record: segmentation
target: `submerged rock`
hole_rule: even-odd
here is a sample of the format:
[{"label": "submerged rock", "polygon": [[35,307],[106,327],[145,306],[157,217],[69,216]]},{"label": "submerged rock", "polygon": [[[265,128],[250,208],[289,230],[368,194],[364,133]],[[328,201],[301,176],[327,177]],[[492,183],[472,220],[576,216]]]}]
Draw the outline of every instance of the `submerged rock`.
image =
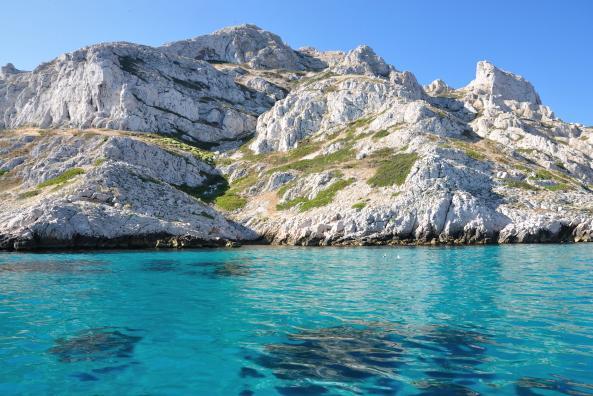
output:
[{"label": "submerged rock", "polygon": [[[400,370],[415,372],[421,379],[417,381],[417,387],[426,392],[445,392],[451,388],[471,392],[471,385],[481,381],[494,379],[494,375],[480,370],[480,366],[486,362],[485,348],[489,342],[487,336],[474,329],[453,328],[442,326],[419,328],[408,326],[366,324],[362,325],[348,325],[303,331],[288,335],[288,342],[267,345],[264,354],[257,356],[249,356],[248,359],[273,372],[276,377],[288,383],[308,381],[331,385],[338,389],[348,383],[364,383],[364,393],[397,392],[404,384],[396,379]],[[287,394],[305,392],[301,385],[292,385],[280,388]],[[315,390],[322,393],[331,391],[321,387]],[[459,380],[464,380],[465,387],[455,383]]]},{"label": "submerged rock", "polygon": [[109,328],[96,328],[83,331],[75,336],[68,338],[63,338],[56,340],[56,345],[48,351],[57,357],[62,362],[67,363],[83,361],[95,361],[128,358],[132,357],[135,345],[142,339],[142,336],[126,334],[123,329]]}]

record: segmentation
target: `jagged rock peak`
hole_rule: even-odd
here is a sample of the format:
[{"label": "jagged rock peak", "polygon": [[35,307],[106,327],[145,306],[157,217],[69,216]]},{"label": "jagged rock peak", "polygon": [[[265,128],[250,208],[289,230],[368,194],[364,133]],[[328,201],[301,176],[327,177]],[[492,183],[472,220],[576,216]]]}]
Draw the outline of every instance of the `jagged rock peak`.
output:
[{"label": "jagged rock peak", "polygon": [[294,50],[284,43],[280,37],[251,24],[245,24],[236,26],[227,27],[209,34],[200,36],[187,40],[178,41],[166,44],[160,48],[166,52],[181,56],[213,62],[237,63],[239,64],[246,63],[255,68],[267,69],[318,70],[325,68],[326,64],[320,60]]},{"label": "jagged rock peak", "polygon": [[492,100],[495,104],[501,104],[507,100],[522,102],[527,102],[536,105],[540,105],[541,101],[539,96],[532,85],[521,76],[501,70],[491,63],[487,61],[479,61],[476,67],[476,77],[468,86],[473,92],[479,95],[486,95],[491,96]]},{"label": "jagged rock peak", "polygon": [[1,67],[0,70],[0,79],[4,79],[8,77],[10,75],[16,74],[23,73],[23,71],[19,70],[11,63],[7,63],[6,65]]},{"label": "jagged rock peak", "polygon": [[447,85],[444,81],[440,79],[436,79],[429,84],[424,86],[424,89],[429,95],[434,96],[441,96],[446,94],[452,91],[452,88]]},{"label": "jagged rock peak", "polygon": [[366,45],[361,45],[348,52],[342,61],[333,68],[336,73],[341,74],[358,74],[374,76],[388,77],[390,72],[395,69],[386,63],[383,58],[377,55],[372,48]]}]

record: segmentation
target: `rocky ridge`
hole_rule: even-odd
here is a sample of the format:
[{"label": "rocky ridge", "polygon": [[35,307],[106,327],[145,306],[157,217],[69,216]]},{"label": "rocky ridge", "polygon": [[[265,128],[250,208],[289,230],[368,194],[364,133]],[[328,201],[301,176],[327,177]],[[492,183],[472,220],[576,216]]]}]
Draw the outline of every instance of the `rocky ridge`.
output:
[{"label": "rocky ridge", "polygon": [[367,45],[346,52],[323,52],[310,48],[293,50],[277,36],[252,25],[243,25],[155,48],[126,43],[97,44],[63,56],[28,73],[7,64],[0,72],[0,127],[11,128],[0,132],[0,249],[21,249],[42,247],[219,246],[231,241],[260,241],[283,244],[326,245],[428,243],[490,243],[588,241],[593,240],[593,128],[563,122],[544,104],[530,82],[484,61],[477,64],[475,80],[456,90],[439,79],[423,88],[412,74],[389,65]]}]

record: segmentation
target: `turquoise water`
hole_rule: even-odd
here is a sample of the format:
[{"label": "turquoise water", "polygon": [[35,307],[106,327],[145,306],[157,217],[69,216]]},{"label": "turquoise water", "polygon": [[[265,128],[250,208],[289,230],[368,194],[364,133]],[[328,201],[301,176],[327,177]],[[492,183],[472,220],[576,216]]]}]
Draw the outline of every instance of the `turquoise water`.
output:
[{"label": "turquoise water", "polygon": [[466,247],[460,248],[245,248],[230,250],[115,252],[30,254],[0,253],[0,395],[219,395],[488,394],[544,395],[549,394],[593,394],[593,244]]}]

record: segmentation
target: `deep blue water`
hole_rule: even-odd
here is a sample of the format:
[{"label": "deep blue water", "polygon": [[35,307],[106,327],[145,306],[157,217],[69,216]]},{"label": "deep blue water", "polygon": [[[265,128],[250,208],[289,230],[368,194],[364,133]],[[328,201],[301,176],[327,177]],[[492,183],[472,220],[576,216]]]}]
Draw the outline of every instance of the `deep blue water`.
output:
[{"label": "deep blue water", "polygon": [[593,394],[593,244],[573,245],[529,245],[450,248],[246,248],[227,250],[15,254],[0,253],[0,395],[236,395],[465,394],[570,395]]}]

